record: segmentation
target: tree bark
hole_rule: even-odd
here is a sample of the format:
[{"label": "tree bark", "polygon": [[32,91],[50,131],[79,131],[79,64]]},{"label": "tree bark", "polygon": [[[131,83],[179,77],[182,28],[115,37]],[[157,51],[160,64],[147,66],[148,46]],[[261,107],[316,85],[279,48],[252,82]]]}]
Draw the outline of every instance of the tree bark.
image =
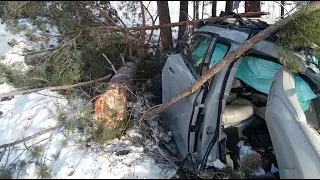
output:
[{"label": "tree bark", "polygon": [[118,123],[122,121],[125,117],[127,112],[127,103],[130,96],[129,90],[130,90],[135,78],[137,71],[137,67],[136,63],[132,62],[127,62],[126,64],[118,69],[116,74],[110,80],[105,93],[100,96],[95,103],[94,116],[94,120],[102,123],[109,127],[113,128],[117,127]]},{"label": "tree bark", "polygon": [[202,1],[202,14],[201,19],[203,19],[204,13],[205,1]]},{"label": "tree bark", "polygon": [[285,1],[281,1],[281,8],[280,6],[281,10],[280,8],[280,15],[282,19],[284,15],[284,7],[283,6],[285,5]]},{"label": "tree bark", "polygon": [[[140,120],[146,119],[150,119],[164,111],[183,98],[197,91],[204,83],[212,78],[215,74],[221,70],[228,64],[238,59],[255,44],[265,39],[270,35],[278,31],[284,26],[289,23],[292,18],[296,17],[299,11],[294,14],[278,21],[275,24],[271,25],[262,31],[243,43],[236,49],[229,53],[226,57],[213,67],[210,69],[203,75],[198,80],[169,101],[154,109],[141,116]],[[316,1],[311,4],[311,10],[315,10],[320,8],[320,1]]]},{"label": "tree bark", "polygon": [[195,3],[195,19],[198,20],[199,18],[199,1],[194,1]]},{"label": "tree bark", "polygon": [[216,10],[217,6],[217,1],[212,1],[212,17],[216,17],[216,13],[217,9]]},{"label": "tree bark", "polygon": [[194,0],[193,3],[193,20],[196,20],[196,4]]},{"label": "tree bark", "polygon": [[[164,24],[171,23],[169,11],[168,5],[168,1],[157,1],[157,5],[158,13],[159,17],[160,25]],[[160,35],[163,49],[165,50],[169,50],[173,48],[172,36],[172,32],[170,27],[166,28],[164,28],[160,30]]]},{"label": "tree bark", "polygon": [[225,12],[225,13],[229,13],[233,12],[233,1],[226,1]]},{"label": "tree bark", "polygon": [[109,80],[110,79],[112,75],[110,74],[108,75],[94,80],[83,82],[81,82],[76,84],[60,86],[56,86],[40,88],[31,89],[19,91],[10,92],[8,93],[4,93],[0,94],[0,98],[3,98],[17,95],[28,94],[39,91],[47,89],[48,90],[54,91],[61,90],[69,89],[80,86],[84,86],[101,82],[105,82]]},{"label": "tree bark", "polygon": [[245,1],[245,12],[260,12],[261,10],[260,1]]},{"label": "tree bark", "polygon": [[[186,21],[188,20],[188,1],[180,1],[180,9],[179,18],[179,22]],[[178,39],[181,40],[184,34],[186,27],[184,26],[180,26],[179,28],[178,35]]]}]

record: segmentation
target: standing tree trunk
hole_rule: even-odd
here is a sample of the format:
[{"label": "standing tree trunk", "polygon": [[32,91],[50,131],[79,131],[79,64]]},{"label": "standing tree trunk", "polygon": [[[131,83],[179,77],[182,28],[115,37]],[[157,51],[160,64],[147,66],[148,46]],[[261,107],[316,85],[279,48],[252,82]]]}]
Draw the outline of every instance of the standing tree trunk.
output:
[{"label": "standing tree trunk", "polygon": [[[180,1],[180,7],[179,22],[186,21],[188,20],[188,1]],[[178,37],[179,40],[181,40],[184,34],[186,27],[187,26],[179,26]]]},{"label": "standing tree trunk", "polygon": [[245,12],[260,12],[261,10],[260,1],[245,1]]},{"label": "standing tree trunk", "polygon": [[281,5],[280,9],[281,7],[280,12],[281,10],[280,15],[282,19],[284,15],[284,11],[285,1],[281,1]]},{"label": "standing tree trunk", "polygon": [[216,13],[217,9],[216,10],[217,6],[217,1],[212,1],[212,17],[216,17]]},{"label": "standing tree trunk", "polygon": [[195,3],[195,19],[199,19],[199,1],[194,1]]},{"label": "standing tree trunk", "polygon": [[[168,1],[157,1],[157,6],[159,19],[160,25],[163,24],[171,23],[169,11],[168,5]],[[169,50],[173,48],[172,36],[172,32],[170,27],[166,28],[164,28],[160,30],[160,35],[163,49],[165,50]]]},{"label": "standing tree trunk", "polygon": [[200,19],[203,19],[204,13],[204,11],[205,1],[202,1],[202,18]]},{"label": "standing tree trunk", "polygon": [[226,1],[225,12],[226,13],[228,14],[229,13],[233,12],[233,1]]}]

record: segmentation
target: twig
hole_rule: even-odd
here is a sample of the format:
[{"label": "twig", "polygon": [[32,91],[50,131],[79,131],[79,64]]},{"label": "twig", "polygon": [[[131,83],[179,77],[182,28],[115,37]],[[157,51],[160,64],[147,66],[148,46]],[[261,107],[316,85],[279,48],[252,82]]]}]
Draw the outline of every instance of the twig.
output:
[{"label": "twig", "polygon": [[62,126],[55,126],[57,127],[53,127],[42,131],[35,134],[29,136],[20,140],[10,143],[1,145],[0,148],[0,149],[3,148],[10,147],[24,142],[34,138],[42,135],[52,131],[61,127]]},{"label": "twig", "polygon": [[[152,29],[150,34],[149,37],[148,42],[145,44],[149,44],[152,39],[153,34],[155,29]],[[154,26],[157,19],[159,17],[158,13],[156,17],[153,21],[153,24]]]},{"label": "twig", "polygon": [[19,91],[10,92],[8,93],[4,93],[0,94],[0,98],[8,97],[17,95],[26,94],[27,94],[43,90],[45,90],[45,89],[53,91],[62,90],[70,89],[75,87],[88,85],[106,81],[110,80],[110,79],[112,75],[110,74],[108,75],[94,80],[83,82],[81,82],[76,84],[60,86],[55,86],[40,88],[31,89]]},{"label": "twig", "polygon": [[161,155],[173,166],[176,170],[179,169],[179,166],[178,166],[170,159],[166,156],[162,149],[158,146],[156,146],[156,147]]},{"label": "twig", "polygon": [[1,161],[6,151],[6,148],[4,148],[4,150],[2,154],[1,153],[0,161]]},{"label": "twig", "polygon": [[139,121],[140,121],[140,126],[141,124],[141,123],[144,119],[144,117],[147,113],[153,109],[158,107],[162,105],[163,104],[160,104],[156,105],[148,109],[142,116]]},{"label": "twig", "polygon": [[122,53],[121,56],[122,64],[125,65],[124,55]]},{"label": "twig", "polygon": [[[143,25],[143,27],[146,27],[145,11],[145,7],[142,1],[138,1],[140,2],[141,10]],[[145,43],[146,35],[146,30],[144,29],[142,29],[143,33],[142,31],[142,38],[141,41],[143,45]]]},{"label": "twig", "polygon": [[109,59],[103,52],[102,54],[106,60],[107,60],[115,74],[117,74],[117,70],[115,68],[113,64]]},{"label": "twig", "polygon": [[285,17],[287,15],[291,15],[289,14],[299,6],[296,6],[294,7],[289,11],[285,14],[275,19],[279,19]]},{"label": "twig", "polygon": [[283,8],[287,13],[288,15],[289,12],[281,2],[275,1],[277,3],[281,6],[283,7]]},{"label": "twig", "polygon": [[7,158],[5,163],[4,167],[6,167],[9,159],[9,157],[12,152],[13,151],[10,151],[11,146],[10,148],[9,146]]}]

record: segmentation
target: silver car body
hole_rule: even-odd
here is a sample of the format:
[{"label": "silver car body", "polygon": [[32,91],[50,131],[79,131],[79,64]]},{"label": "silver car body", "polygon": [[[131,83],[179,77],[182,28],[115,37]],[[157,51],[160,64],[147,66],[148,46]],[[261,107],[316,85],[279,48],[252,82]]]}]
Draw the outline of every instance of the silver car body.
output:
[{"label": "silver car body", "polygon": [[[294,91],[295,85],[291,74],[281,69],[277,73],[272,84],[268,98],[266,107],[254,107],[255,112],[266,121],[279,167],[280,178],[320,178],[320,135],[308,123],[313,122],[319,126],[319,116],[317,111],[308,114],[303,111],[300,106]],[[219,144],[227,138],[223,130],[222,119],[230,93],[237,69],[243,58],[239,58],[236,62],[229,64],[214,76],[211,81],[198,91],[182,99],[175,104],[163,113],[163,117],[167,120],[169,128],[172,132],[180,154],[183,158],[190,154],[200,162],[207,156],[206,162],[212,162],[219,158],[221,154]],[[191,66],[182,53],[169,56],[163,69],[162,76],[162,99],[163,103],[167,102],[197,80],[209,67],[208,63],[210,60],[217,42],[228,45],[228,53],[239,47],[243,42],[249,38],[247,32],[238,31],[223,27],[206,25],[197,30],[197,34],[201,34],[208,35],[213,37],[203,62],[202,68],[197,72]],[[277,48],[275,43],[267,39],[256,44],[251,48],[250,52],[265,55],[271,58],[277,58]],[[310,104],[316,111],[320,105],[317,99]]]}]

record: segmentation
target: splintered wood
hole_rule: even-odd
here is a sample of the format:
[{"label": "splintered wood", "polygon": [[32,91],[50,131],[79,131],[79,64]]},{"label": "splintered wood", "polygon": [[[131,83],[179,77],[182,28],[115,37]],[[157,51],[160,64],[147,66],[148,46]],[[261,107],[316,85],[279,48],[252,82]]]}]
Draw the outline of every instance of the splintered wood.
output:
[{"label": "splintered wood", "polygon": [[130,98],[130,92],[128,91],[132,85],[137,71],[137,67],[135,63],[131,62],[127,62],[125,65],[118,69],[117,74],[114,75],[110,81],[104,94],[99,97],[95,103],[95,108],[94,117],[93,117],[96,122],[103,123],[106,127],[116,128],[121,121],[125,118],[128,108],[127,106],[128,98]]}]

